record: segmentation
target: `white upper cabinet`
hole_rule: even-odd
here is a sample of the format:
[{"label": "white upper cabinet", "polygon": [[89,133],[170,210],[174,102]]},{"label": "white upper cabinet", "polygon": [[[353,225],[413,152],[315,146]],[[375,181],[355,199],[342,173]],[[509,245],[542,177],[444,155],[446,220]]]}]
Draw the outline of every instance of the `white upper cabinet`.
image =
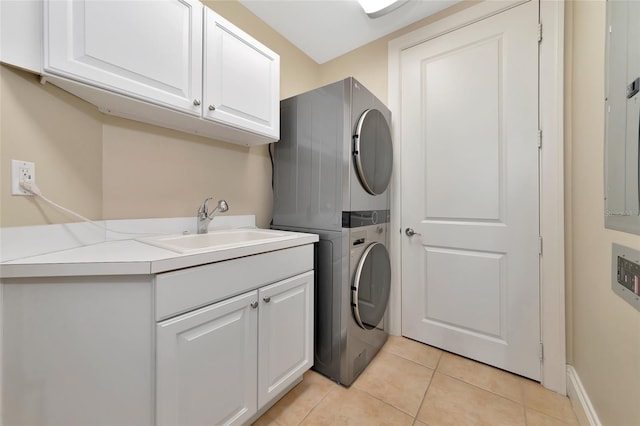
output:
[{"label": "white upper cabinet", "polygon": [[279,73],[280,57],[265,46],[253,39],[248,37],[240,30],[232,24],[209,9],[205,8],[204,67],[203,98],[204,118],[225,123],[250,131],[263,134],[277,139],[279,134]]},{"label": "white upper cabinet", "polygon": [[45,1],[45,25],[44,68],[46,72],[70,78],[88,84],[170,108],[196,115],[201,114],[202,70],[202,3],[193,0],[130,1],[82,0]]},{"label": "white upper cabinet", "polygon": [[19,6],[3,7],[12,18],[20,21],[10,28],[28,27],[34,30],[43,21],[43,46],[22,41],[23,37],[12,37],[11,43],[3,43],[8,53],[0,59],[14,65],[33,68],[38,61],[31,56],[22,59],[21,51],[38,52],[43,60],[41,71],[46,80],[97,106],[102,112],[246,146],[268,143],[279,140],[279,98],[280,59],[278,55],[196,0],[44,0],[41,20],[36,16],[37,8],[27,8],[28,2],[18,3]]}]

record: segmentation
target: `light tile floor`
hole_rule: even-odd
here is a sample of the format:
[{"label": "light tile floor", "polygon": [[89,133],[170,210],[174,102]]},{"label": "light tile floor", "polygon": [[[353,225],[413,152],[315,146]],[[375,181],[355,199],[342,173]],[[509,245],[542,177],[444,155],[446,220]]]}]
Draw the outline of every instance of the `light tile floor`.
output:
[{"label": "light tile floor", "polygon": [[345,388],[313,371],[305,373],[304,380],[253,424],[257,426],[321,425],[334,426],[346,425],[471,426],[477,425],[498,426],[546,426],[579,425],[568,398],[542,388],[540,384],[506,372],[402,337],[390,336],[386,344],[367,368],[350,388]]}]

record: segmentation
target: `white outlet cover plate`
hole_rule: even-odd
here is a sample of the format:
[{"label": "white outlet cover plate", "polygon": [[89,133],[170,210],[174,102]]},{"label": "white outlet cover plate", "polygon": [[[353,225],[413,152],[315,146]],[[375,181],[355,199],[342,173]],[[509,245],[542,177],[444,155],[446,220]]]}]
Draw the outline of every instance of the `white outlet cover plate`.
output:
[{"label": "white outlet cover plate", "polygon": [[[24,176],[23,179],[30,180],[35,183],[35,165],[33,162],[29,162],[20,160],[11,160],[12,172],[11,179],[12,191],[12,195],[34,195],[29,192],[25,190],[20,187],[21,176]],[[24,172],[27,175],[23,175]]]}]

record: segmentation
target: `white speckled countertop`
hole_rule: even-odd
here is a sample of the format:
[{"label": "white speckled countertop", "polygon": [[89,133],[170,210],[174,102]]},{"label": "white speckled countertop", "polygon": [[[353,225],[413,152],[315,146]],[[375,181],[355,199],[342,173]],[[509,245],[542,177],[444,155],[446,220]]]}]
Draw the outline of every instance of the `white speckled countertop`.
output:
[{"label": "white speckled countertop", "polygon": [[250,244],[238,244],[195,253],[183,254],[157,247],[132,239],[124,239],[98,242],[60,250],[8,260],[0,263],[0,278],[11,278],[57,276],[129,275],[148,275],[215,262],[303,245],[310,244],[318,241],[318,235],[281,231],[277,232],[286,236],[271,240],[256,241]]}]

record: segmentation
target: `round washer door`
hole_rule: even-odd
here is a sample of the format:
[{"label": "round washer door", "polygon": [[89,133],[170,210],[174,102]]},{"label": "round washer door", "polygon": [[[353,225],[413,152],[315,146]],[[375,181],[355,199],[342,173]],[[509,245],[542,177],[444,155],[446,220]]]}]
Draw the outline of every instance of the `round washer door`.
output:
[{"label": "round washer door", "polygon": [[373,243],[366,248],[356,268],[352,290],[352,304],[354,317],[357,323],[361,328],[369,330],[374,329],[381,321],[387,307],[390,291],[390,285],[391,271],[388,251],[382,243]]},{"label": "round washer door", "polygon": [[356,168],[359,178],[366,191],[373,195],[380,195],[387,189],[391,177],[393,158],[391,135],[386,119],[378,109],[368,109],[361,116],[356,127],[354,153]]}]

